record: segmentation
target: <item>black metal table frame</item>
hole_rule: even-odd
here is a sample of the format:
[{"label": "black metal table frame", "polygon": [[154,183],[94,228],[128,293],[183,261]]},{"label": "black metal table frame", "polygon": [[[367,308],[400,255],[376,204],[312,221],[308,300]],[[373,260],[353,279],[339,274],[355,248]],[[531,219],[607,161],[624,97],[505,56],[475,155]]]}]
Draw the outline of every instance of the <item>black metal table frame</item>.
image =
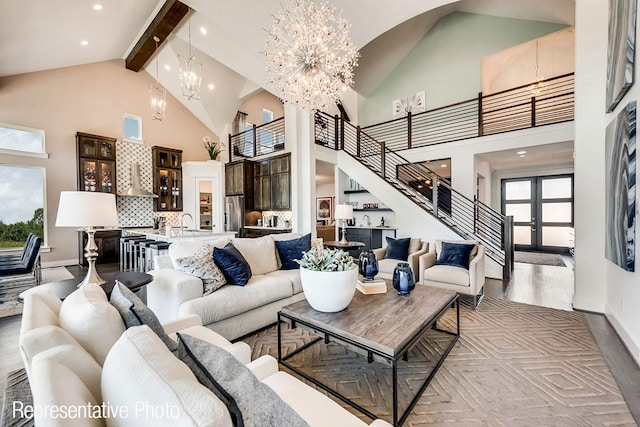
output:
[{"label": "black metal table frame", "polygon": [[[441,309],[431,322],[422,327],[396,355],[392,356],[347,338],[281,312],[278,312],[278,331],[277,335],[278,355],[278,362],[295,373],[348,404],[372,419],[378,418],[376,415],[287,362],[285,361],[322,340],[328,345],[331,337],[335,338],[335,342],[341,343],[347,343],[367,352],[367,359],[370,364],[374,361],[374,354],[390,362],[392,368],[393,426],[399,426],[403,424],[442,364],[460,337],[460,315],[459,298],[456,294],[455,297]],[[436,364],[431,371],[402,415],[398,418],[398,363],[401,357],[404,361],[408,361],[408,353],[424,336],[429,329],[433,329],[454,336],[453,340],[447,347]],[[288,354],[283,356],[281,341],[282,336],[281,325],[288,318],[292,329],[296,329],[296,324],[300,324],[323,336],[314,339]],[[454,332],[438,328],[437,323],[449,309],[455,306],[456,310],[456,331]]]}]

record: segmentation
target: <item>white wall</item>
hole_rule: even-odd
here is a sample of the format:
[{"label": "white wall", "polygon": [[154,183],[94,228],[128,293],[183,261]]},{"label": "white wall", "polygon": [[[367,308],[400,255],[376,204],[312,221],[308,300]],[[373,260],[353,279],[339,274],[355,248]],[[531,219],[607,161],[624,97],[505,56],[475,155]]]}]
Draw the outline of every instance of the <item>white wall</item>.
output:
[{"label": "white wall", "polygon": [[441,19],[431,30],[367,99],[360,98],[358,110],[359,116],[358,123],[365,125],[391,120],[391,102],[396,99],[409,96],[418,91],[426,90],[426,105],[428,109],[437,107],[476,97],[481,90],[480,75],[480,64],[482,57],[561,29],[563,25],[532,21],[456,12]]},{"label": "white wall", "polygon": [[[605,313],[635,358],[640,364],[640,275],[640,271],[626,272],[605,258],[605,172],[605,128],[629,102],[640,98],[640,86],[637,80],[612,114],[605,114],[605,96],[608,26],[608,2],[597,0],[576,0],[576,120],[575,160],[576,224],[576,285],[574,301],[575,308]],[[640,246],[636,229],[636,261],[640,253]],[[636,65],[640,59],[636,49]],[[636,201],[639,195],[636,183]]]}]

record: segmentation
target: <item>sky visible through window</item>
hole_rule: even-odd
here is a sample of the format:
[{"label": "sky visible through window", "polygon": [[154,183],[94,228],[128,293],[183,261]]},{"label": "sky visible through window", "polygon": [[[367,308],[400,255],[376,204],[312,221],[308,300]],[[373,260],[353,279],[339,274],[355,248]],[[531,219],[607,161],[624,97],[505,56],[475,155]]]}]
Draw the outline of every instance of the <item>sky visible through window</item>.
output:
[{"label": "sky visible through window", "polygon": [[7,127],[0,125],[0,149],[5,149],[35,153],[44,153],[44,137],[43,133],[35,131],[25,130]]},{"label": "sky visible through window", "polygon": [[0,220],[5,224],[12,224],[18,222],[27,222],[33,218],[35,210],[39,208],[43,208],[44,192],[44,169],[36,168],[19,167],[4,165],[0,165],[0,175],[2,178],[0,181]]}]

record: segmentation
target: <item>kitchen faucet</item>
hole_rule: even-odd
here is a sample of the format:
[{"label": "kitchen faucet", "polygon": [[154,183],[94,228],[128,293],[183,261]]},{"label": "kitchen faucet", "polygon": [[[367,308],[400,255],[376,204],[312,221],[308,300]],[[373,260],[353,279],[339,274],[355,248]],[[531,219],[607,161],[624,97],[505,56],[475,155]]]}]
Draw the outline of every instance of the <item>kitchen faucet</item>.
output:
[{"label": "kitchen faucet", "polygon": [[180,226],[181,230],[183,230],[185,229],[184,224],[184,219],[187,215],[190,219],[191,223],[193,223],[193,218],[191,214],[189,213],[183,213],[181,216]]},{"label": "kitchen faucet", "polygon": [[363,221],[366,226],[369,226],[370,224],[370,220],[369,215],[365,214],[364,216],[363,214]]}]

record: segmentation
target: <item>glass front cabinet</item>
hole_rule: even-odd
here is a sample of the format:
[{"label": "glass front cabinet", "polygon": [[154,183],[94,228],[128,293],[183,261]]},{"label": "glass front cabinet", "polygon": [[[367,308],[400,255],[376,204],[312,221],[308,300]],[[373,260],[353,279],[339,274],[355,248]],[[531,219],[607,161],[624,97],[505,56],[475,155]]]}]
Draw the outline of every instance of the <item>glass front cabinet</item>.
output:
[{"label": "glass front cabinet", "polygon": [[113,138],[77,132],[76,136],[77,144],[78,168],[78,189],[81,191],[95,191],[115,194],[116,190],[116,138]]},{"label": "glass front cabinet", "polygon": [[159,196],[155,201],[155,211],[182,211],[183,207],[183,199],[182,190],[183,186],[182,179],[182,151],[173,149],[155,146],[152,148],[153,154],[154,191]]}]

